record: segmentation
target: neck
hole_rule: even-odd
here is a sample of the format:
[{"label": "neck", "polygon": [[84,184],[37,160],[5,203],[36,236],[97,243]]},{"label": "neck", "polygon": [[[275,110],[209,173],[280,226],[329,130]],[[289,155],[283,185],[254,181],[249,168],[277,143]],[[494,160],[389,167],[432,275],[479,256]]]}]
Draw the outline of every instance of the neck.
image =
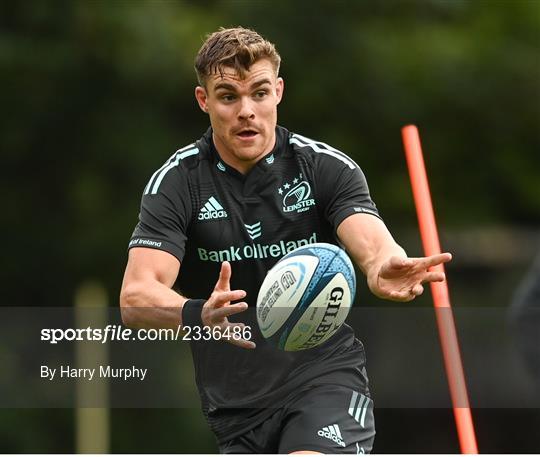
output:
[{"label": "neck", "polygon": [[216,133],[212,132],[212,138],[214,146],[222,161],[239,172],[244,175],[248,173],[259,161],[263,157],[269,153],[274,149],[277,140],[275,132],[268,147],[264,148],[260,154],[238,153],[226,147],[215,134]]}]

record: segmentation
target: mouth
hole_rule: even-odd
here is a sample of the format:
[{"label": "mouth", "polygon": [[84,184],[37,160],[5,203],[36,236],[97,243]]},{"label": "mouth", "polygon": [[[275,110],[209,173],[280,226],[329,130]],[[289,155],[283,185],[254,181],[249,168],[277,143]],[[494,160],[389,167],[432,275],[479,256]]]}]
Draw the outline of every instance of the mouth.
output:
[{"label": "mouth", "polygon": [[242,139],[251,139],[255,138],[258,134],[257,130],[247,128],[241,130],[236,133],[236,136],[240,137]]}]

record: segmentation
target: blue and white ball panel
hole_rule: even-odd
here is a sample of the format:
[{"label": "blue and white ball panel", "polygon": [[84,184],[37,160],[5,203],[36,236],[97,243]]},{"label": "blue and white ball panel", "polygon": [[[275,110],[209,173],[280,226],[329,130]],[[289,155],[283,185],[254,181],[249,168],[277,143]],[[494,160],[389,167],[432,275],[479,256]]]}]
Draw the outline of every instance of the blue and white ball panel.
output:
[{"label": "blue and white ball panel", "polygon": [[347,282],[352,293],[351,302],[354,302],[354,298],[356,290],[356,279],[354,267],[350,259],[346,253],[342,249],[336,248],[339,249],[338,254],[334,258],[328,268],[327,272],[341,273],[344,275]]},{"label": "blue and white ball panel", "polygon": [[302,349],[308,349],[323,343],[329,339],[341,326],[348,315],[352,301],[351,298],[351,293],[344,275],[339,273],[330,278],[326,285],[312,301],[310,306],[299,316],[291,330],[283,332],[279,347],[287,351],[294,351]]},{"label": "blue and white ball panel", "polygon": [[[268,273],[260,289],[257,301],[257,317],[260,329],[265,338],[270,338],[280,329],[295,310],[295,306],[302,298],[319,263],[319,259],[312,255],[298,255],[283,261],[278,262]],[[273,308],[280,308],[271,312]]]},{"label": "blue and white ball panel", "polygon": [[315,346],[329,339],[343,323],[354,300],[356,284],[354,269],[350,260],[345,252],[336,246],[324,243],[316,243],[296,249],[282,258],[268,273],[261,287],[257,302],[257,318],[263,336],[279,348],[291,351],[305,349]]}]

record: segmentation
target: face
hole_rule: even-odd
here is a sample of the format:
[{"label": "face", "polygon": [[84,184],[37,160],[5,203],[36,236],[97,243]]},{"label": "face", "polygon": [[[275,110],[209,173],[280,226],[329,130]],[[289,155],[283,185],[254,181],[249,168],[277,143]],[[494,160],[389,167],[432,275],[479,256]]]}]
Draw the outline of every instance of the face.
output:
[{"label": "face", "polygon": [[277,77],[270,61],[263,59],[254,63],[242,80],[234,69],[225,67],[223,77],[218,73],[212,75],[207,79],[206,88],[198,86],[195,91],[195,95],[201,109],[209,114],[213,135],[214,144],[222,159],[229,165],[243,173],[247,172],[257,161],[272,150],[275,144],[275,129],[277,121],[277,106],[281,100],[283,92],[283,80]]}]

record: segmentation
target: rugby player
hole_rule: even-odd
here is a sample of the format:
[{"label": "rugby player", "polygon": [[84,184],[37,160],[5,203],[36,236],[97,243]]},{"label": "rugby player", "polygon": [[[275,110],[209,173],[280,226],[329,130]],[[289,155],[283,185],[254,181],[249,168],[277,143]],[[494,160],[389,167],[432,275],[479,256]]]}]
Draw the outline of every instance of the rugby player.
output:
[{"label": "rugby player", "polygon": [[[195,66],[199,84],[194,91],[200,109],[209,116],[210,126],[201,138],[177,151],[153,174],[144,189],[138,223],[129,244],[129,255],[121,293],[122,316],[126,325],[138,327],[183,327],[194,334],[203,328],[215,330],[210,340],[192,339],[191,344],[202,408],[222,453],[369,453],[373,446],[375,427],[362,344],[346,324],[331,339],[316,348],[292,353],[281,351],[267,344],[259,332],[252,311],[265,273],[284,255],[294,248],[317,241],[342,245],[366,276],[369,288],[376,296],[397,301],[410,301],[423,292],[423,283],[445,280],[443,273],[429,271],[430,267],[452,259],[448,253],[425,258],[409,258],[388,232],[371,198],[363,172],[352,159],[335,148],[277,125],[277,107],[284,95],[284,81],[279,75],[280,57],[274,45],[254,31],[240,28],[222,29],[208,36],[196,57]],[[248,325],[250,333],[231,331]]]}]

